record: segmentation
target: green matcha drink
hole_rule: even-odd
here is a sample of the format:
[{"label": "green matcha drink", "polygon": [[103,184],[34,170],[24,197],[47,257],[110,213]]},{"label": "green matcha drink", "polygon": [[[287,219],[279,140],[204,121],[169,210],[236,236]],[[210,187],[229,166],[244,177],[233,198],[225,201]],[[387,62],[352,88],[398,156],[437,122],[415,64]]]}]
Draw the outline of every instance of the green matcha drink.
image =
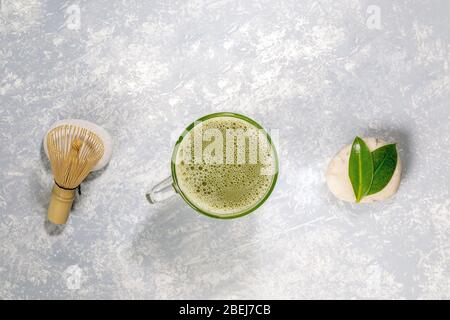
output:
[{"label": "green matcha drink", "polygon": [[278,171],[276,153],[269,137],[258,124],[243,116],[227,113],[218,115],[211,115],[204,120],[193,125],[191,129],[185,132],[175,148],[172,168],[178,190],[189,204],[198,210],[209,215],[225,218],[243,215],[257,208],[268,197],[274,186]]}]

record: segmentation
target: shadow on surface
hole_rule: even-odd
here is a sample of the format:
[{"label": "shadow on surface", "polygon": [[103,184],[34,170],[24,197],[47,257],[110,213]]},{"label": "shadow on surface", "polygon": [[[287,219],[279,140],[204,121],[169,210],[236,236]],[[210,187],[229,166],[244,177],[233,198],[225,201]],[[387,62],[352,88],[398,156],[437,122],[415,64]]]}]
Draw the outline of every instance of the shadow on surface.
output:
[{"label": "shadow on surface", "polygon": [[380,129],[369,129],[364,132],[364,136],[369,137],[375,137],[384,140],[389,143],[397,143],[398,151],[402,166],[402,176],[407,175],[411,169],[413,165],[414,161],[414,156],[411,151],[412,143],[411,138],[411,134],[409,131],[402,129],[395,129],[384,128]]},{"label": "shadow on surface", "polygon": [[65,228],[65,225],[58,225],[54,224],[48,220],[46,219],[44,223],[44,228],[47,234],[51,236],[56,236],[62,234]]},{"label": "shadow on surface", "polygon": [[215,288],[211,288],[207,283],[214,282],[219,286],[226,283],[235,282],[239,287],[241,277],[245,275],[244,266],[254,260],[255,252],[252,250],[257,231],[257,221],[253,214],[233,220],[220,220],[201,215],[186,205],[179,197],[175,197],[167,203],[154,207],[154,213],[143,223],[138,226],[132,244],[132,261],[144,268],[150,268],[157,274],[165,274],[170,280],[168,291],[176,292],[175,294],[188,294],[193,297],[205,297],[206,292],[214,294]]}]

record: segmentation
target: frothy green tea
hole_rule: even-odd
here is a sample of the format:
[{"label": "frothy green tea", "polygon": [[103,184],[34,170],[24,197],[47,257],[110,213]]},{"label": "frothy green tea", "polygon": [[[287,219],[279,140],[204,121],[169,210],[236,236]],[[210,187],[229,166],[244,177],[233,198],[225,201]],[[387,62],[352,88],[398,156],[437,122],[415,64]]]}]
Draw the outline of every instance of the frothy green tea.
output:
[{"label": "frothy green tea", "polygon": [[[175,170],[178,187],[191,204],[204,212],[222,216],[232,215],[248,211],[259,204],[271,190],[276,173],[277,168],[275,151],[265,134],[261,135],[261,131],[251,123],[231,116],[220,116],[203,121],[200,126],[196,126],[185,135],[176,152]],[[196,150],[201,150],[197,154]]]}]

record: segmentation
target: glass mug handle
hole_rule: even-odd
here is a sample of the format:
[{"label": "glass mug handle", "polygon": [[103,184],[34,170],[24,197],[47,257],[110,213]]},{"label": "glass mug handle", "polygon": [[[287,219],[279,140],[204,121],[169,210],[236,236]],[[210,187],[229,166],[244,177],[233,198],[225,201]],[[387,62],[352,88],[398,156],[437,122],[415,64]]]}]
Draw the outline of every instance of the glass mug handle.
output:
[{"label": "glass mug handle", "polygon": [[146,197],[148,201],[152,204],[153,204],[165,201],[174,196],[178,193],[177,192],[174,186],[173,180],[172,176],[168,177],[152,187],[150,191],[146,193]]}]

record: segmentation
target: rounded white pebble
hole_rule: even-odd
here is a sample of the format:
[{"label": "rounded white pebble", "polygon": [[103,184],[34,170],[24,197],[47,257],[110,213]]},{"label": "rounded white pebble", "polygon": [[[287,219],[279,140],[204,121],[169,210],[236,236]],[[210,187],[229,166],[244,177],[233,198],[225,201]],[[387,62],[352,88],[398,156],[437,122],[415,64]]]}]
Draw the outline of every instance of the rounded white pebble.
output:
[{"label": "rounded white pebble", "polygon": [[[350,202],[354,202],[356,201],[352,186],[349,178],[348,171],[350,153],[351,149],[351,145],[347,145],[336,154],[330,162],[326,174],[326,178],[327,184],[331,192],[338,198],[344,201]],[[391,179],[384,189],[372,195],[363,197],[360,202],[363,203],[368,203],[378,201],[382,201],[390,197],[396,193],[399,187],[401,178],[401,163],[400,158],[398,155],[397,166]],[[385,141],[374,138],[362,138],[371,152],[387,144]]]}]

